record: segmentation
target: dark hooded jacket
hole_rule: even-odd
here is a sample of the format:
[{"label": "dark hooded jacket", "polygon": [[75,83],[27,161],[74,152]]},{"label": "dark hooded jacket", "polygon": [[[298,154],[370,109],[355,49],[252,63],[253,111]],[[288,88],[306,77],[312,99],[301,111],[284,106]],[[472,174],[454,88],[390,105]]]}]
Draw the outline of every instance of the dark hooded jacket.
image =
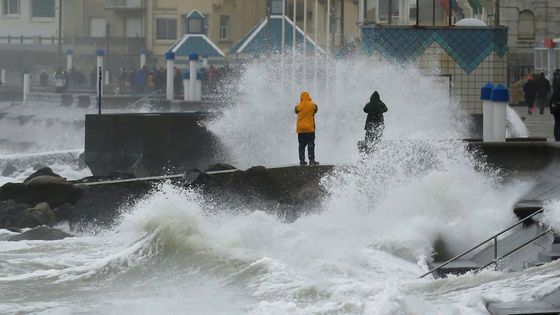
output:
[{"label": "dark hooded jacket", "polygon": [[372,95],[369,102],[364,106],[364,112],[368,114],[367,117],[365,127],[366,130],[374,128],[378,128],[380,126],[384,124],[384,120],[383,115],[388,110],[386,106],[380,99],[379,93],[376,90]]}]

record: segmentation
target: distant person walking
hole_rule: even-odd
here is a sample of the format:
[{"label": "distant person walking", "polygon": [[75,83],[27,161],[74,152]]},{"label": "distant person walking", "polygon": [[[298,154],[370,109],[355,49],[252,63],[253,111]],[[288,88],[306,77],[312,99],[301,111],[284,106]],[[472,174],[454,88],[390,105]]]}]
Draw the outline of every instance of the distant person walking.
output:
[{"label": "distant person walking", "polygon": [[554,73],[553,78],[553,92],[549,104],[551,113],[554,117],[554,135],[555,141],[560,141],[560,70],[557,69]]},{"label": "distant person walking", "polygon": [[551,88],[550,83],[547,79],[544,73],[541,72],[538,76],[538,78],[536,81],[536,88],[537,92],[536,101],[537,106],[541,115],[544,114],[544,110],[545,104],[548,104],[550,91]]},{"label": "distant person walking", "polygon": [[536,99],[537,91],[537,87],[534,76],[533,74],[529,74],[527,80],[523,87],[525,101],[528,108],[528,114],[531,115],[532,113],[532,109],[534,106]]},{"label": "distant person walking", "polygon": [[388,111],[387,107],[380,99],[379,93],[375,91],[370,98],[370,102],[367,103],[364,108],[364,112],[368,114],[366,120],[365,126],[366,134],[365,139],[367,144],[378,142],[381,138],[383,134],[384,126],[384,119],[383,114]]},{"label": "distant person walking", "polygon": [[315,136],[315,121],[314,117],[318,110],[318,106],[313,102],[308,92],[302,92],[300,96],[300,103],[295,107],[294,111],[297,115],[297,125],[296,130],[298,134],[300,166],[307,165],[305,158],[305,149],[307,146],[309,162],[309,165],[316,165],[320,164],[315,159],[315,142],[314,144]]}]

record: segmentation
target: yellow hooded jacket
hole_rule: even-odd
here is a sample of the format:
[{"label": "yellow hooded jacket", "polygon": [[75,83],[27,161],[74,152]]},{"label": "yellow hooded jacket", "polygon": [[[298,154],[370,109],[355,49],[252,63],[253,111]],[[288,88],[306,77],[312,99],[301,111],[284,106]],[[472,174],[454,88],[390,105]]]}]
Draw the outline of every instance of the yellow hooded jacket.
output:
[{"label": "yellow hooded jacket", "polygon": [[313,102],[308,92],[302,92],[300,96],[300,102],[295,108],[294,112],[298,115],[297,122],[297,127],[296,129],[297,133],[311,133],[315,132],[315,126],[314,115],[317,113],[318,109],[317,105]]}]

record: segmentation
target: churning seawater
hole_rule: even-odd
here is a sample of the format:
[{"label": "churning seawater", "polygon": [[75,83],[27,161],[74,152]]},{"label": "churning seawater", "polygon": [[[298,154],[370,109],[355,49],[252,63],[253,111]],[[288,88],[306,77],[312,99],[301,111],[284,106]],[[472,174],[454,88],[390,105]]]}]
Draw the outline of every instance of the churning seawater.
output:
[{"label": "churning seawater", "polygon": [[[491,169],[475,159],[459,139],[466,136],[467,118],[458,108],[458,104],[434,78],[421,76],[417,69],[358,60],[334,62],[329,70],[329,82],[315,83],[301,75],[302,64],[281,68],[276,64],[255,62],[249,65],[238,83],[238,92],[220,117],[207,126],[224,141],[237,166],[288,164],[298,160],[293,109],[301,89],[309,90],[319,106],[317,121],[317,159],[339,166],[321,181],[328,193],[319,210],[290,223],[284,222],[263,208],[250,212],[235,209],[210,209],[200,193],[164,184],[123,211],[119,222],[113,226],[85,228],[77,237],[56,241],[1,241],[11,233],[0,229],[0,313],[79,314],[399,314],[487,314],[485,304],[489,299],[506,301],[541,296],[558,286],[559,262],[516,273],[489,272],[437,280],[417,278],[425,271],[434,241],[442,239],[454,253],[514,222],[511,206],[530,188],[530,183],[517,182],[503,184],[499,170]],[[387,106],[385,139],[370,156],[359,155],[356,144],[363,136],[364,115],[362,109],[373,90],[378,90]],[[560,204],[550,202],[550,221],[559,225]],[[519,126],[509,132],[523,132]]]}]

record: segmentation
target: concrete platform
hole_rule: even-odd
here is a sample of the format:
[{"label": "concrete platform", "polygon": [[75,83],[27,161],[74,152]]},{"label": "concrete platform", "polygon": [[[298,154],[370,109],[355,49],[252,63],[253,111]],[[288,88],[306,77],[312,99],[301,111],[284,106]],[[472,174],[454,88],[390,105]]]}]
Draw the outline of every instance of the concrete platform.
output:
[{"label": "concrete platform", "polygon": [[539,301],[529,301],[527,302],[518,302],[496,303],[490,303],[487,307],[488,311],[493,315],[545,315],[560,314],[560,307],[557,307],[545,302]]}]

